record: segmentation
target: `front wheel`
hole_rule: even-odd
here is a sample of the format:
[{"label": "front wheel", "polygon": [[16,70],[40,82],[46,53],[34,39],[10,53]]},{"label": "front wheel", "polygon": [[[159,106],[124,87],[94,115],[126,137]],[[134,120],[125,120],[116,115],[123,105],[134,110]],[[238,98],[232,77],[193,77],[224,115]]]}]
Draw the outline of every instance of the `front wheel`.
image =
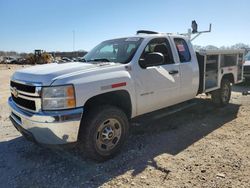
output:
[{"label": "front wheel", "polygon": [[123,111],[116,107],[106,105],[108,106],[102,106],[90,112],[83,118],[79,137],[81,144],[80,146],[83,152],[90,158],[99,161],[104,161],[111,158],[117,154],[120,150],[126,139],[128,135],[128,131],[129,127],[128,119]]},{"label": "front wheel", "polygon": [[222,107],[228,104],[230,100],[231,96],[231,84],[229,80],[228,79],[224,79],[221,81],[221,85],[220,89],[217,90],[212,92],[211,95],[212,95],[212,99],[213,103],[217,106]]}]

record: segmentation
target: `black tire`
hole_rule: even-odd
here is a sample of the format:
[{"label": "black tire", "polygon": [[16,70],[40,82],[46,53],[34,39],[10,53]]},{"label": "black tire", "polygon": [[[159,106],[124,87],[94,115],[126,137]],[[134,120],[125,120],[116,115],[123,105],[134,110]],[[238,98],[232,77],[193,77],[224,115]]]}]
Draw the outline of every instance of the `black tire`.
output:
[{"label": "black tire", "polygon": [[231,84],[229,80],[227,79],[222,79],[221,84],[221,85],[220,89],[217,90],[212,92],[211,94],[212,100],[215,105],[219,107],[223,107],[227,105],[229,103],[231,96]]},{"label": "black tire", "polygon": [[124,112],[118,108],[113,106],[106,105],[102,106],[96,108],[96,109],[89,112],[83,117],[79,134],[80,148],[88,158],[101,162],[109,159],[114,157],[120,150],[126,139],[128,135],[129,130],[129,126],[128,119]]}]

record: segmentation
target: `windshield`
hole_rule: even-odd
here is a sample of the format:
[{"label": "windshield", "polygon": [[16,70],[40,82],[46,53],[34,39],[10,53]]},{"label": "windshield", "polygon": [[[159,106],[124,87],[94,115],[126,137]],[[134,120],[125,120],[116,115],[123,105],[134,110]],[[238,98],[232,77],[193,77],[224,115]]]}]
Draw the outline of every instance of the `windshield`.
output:
[{"label": "windshield", "polygon": [[105,41],[101,43],[84,56],[84,61],[87,62],[106,62],[125,63],[123,64],[130,62],[142,41],[142,38],[136,37],[133,37],[129,38],[123,38]]}]

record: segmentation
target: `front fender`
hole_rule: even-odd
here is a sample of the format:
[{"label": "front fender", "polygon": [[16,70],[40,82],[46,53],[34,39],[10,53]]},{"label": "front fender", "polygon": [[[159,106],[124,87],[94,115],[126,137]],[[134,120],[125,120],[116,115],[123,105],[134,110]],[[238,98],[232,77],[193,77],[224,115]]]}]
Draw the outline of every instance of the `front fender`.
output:
[{"label": "front fender", "polygon": [[136,114],[135,90],[134,85],[132,81],[130,73],[127,71],[122,70],[120,71],[112,72],[108,72],[101,74],[85,76],[86,77],[75,78],[68,81],[59,80],[54,82],[53,85],[59,85],[63,83],[69,83],[73,84],[75,88],[76,102],[76,107],[80,107],[84,106],[87,101],[91,98],[102,94],[114,91],[123,90],[127,91],[129,93],[131,101],[131,115],[133,118]]}]

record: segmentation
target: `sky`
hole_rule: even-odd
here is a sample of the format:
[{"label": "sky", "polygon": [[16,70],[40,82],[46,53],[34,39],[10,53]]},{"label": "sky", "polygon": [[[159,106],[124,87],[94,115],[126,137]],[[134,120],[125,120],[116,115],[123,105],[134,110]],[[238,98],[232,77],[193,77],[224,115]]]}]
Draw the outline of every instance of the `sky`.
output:
[{"label": "sky", "polygon": [[193,42],[192,44],[206,46],[206,45],[225,46],[229,46],[238,43],[250,44],[250,0],[139,0],[0,0],[0,51],[33,52],[34,49],[41,49],[47,51],[58,51],[89,50],[104,40],[120,37],[131,36],[135,34],[137,30],[144,29],[162,32],[185,33],[191,26],[191,21],[195,19],[198,24],[198,30],[207,30],[210,22],[212,25],[212,32],[207,34],[202,35]]}]

